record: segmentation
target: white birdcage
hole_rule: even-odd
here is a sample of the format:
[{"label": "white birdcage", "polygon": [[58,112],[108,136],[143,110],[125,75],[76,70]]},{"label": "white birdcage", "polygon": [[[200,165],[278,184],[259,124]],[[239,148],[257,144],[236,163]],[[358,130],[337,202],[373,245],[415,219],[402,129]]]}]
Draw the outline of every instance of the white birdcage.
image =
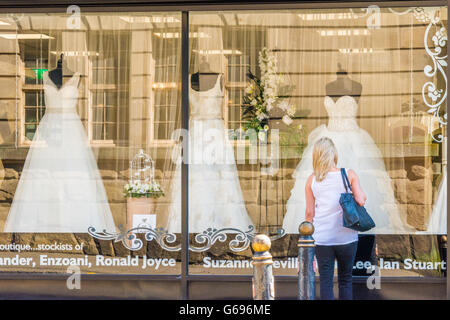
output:
[{"label": "white birdcage", "polygon": [[137,183],[142,184],[153,184],[155,176],[155,168],[154,161],[149,155],[145,154],[143,149],[140,149],[139,153],[135,155],[133,159],[130,162],[130,183],[133,184]]}]

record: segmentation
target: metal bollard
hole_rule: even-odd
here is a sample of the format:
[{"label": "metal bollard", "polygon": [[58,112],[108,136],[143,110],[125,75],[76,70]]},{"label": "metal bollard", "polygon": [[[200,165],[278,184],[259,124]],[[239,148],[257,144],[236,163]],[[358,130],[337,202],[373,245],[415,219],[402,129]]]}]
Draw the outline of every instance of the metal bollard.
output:
[{"label": "metal bollard", "polygon": [[300,234],[298,242],[298,260],[299,264],[298,275],[298,300],[315,300],[315,275],[313,267],[314,253],[314,242],[312,235],[314,232],[314,227],[312,223],[305,221],[299,225],[299,231]]},{"label": "metal bollard", "polygon": [[271,241],[268,236],[262,234],[256,235],[252,243],[252,247],[254,251],[253,260],[253,277],[252,281],[253,289],[253,300],[274,300],[275,295],[274,292],[274,281],[272,269],[272,265],[273,263],[271,254],[269,252],[271,245]]}]

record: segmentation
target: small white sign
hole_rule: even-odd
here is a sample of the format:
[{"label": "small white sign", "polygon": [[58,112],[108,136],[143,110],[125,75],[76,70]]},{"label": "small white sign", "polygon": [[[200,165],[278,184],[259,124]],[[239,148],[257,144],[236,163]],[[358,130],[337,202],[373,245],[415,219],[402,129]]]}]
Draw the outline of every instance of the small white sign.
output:
[{"label": "small white sign", "polygon": [[[156,226],[156,214],[135,214],[133,215],[132,224],[132,228],[150,228],[154,229]],[[137,230],[134,232],[139,233],[146,233],[147,231],[143,229],[141,230]]]}]

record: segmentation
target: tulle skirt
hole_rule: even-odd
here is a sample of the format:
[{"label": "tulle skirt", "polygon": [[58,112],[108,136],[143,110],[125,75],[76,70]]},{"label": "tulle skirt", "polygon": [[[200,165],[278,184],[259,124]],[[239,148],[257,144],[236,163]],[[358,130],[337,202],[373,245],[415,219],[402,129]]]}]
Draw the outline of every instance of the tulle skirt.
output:
[{"label": "tulle skirt", "polygon": [[36,132],[29,150],[3,232],[34,232],[59,233],[65,232],[76,233],[86,233],[89,227],[93,227],[98,231],[116,232],[115,226],[103,183],[93,154],[80,119],[76,113],[51,113],[47,112],[42,119]]},{"label": "tulle skirt", "polygon": [[406,219],[397,207],[390,179],[386,171],[381,153],[371,137],[365,130],[359,128],[351,130],[339,131],[330,131],[324,124],[312,131],[308,138],[308,145],[305,149],[302,158],[293,175],[296,181],[287,204],[287,211],[283,221],[283,227],[287,233],[298,233],[298,225],[305,220],[305,187],[307,178],[313,173],[312,158],[314,143],[322,137],[327,137],[333,140],[338,152],[338,167],[353,169],[359,177],[361,186],[367,197],[367,201],[365,207],[375,222],[376,227],[366,233],[385,234],[410,233],[413,229],[406,224]]}]

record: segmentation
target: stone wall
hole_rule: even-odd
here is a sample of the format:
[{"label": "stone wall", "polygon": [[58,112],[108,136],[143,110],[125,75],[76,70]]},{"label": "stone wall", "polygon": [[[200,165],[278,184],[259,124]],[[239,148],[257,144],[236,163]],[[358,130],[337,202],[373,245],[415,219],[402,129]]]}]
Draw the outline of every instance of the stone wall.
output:
[{"label": "stone wall", "polygon": [[[238,171],[240,183],[247,211],[258,232],[273,233],[281,227],[286,209],[286,205],[295,182],[292,176],[295,166],[281,168],[274,176],[260,175],[260,168],[256,165],[238,165]],[[418,165],[411,165],[410,170],[398,169],[388,171],[399,208],[405,214],[408,224],[419,230],[426,230],[427,224],[432,208],[433,199],[432,174],[431,169]],[[104,170],[100,171],[109,201],[110,206],[116,225],[126,224],[126,200],[123,195],[123,187],[128,182],[129,174],[128,170]],[[4,178],[0,186],[0,229],[3,229],[4,225],[18,182],[20,174],[20,169],[14,169],[5,164]],[[158,227],[165,227],[170,204],[171,203],[170,194],[173,172],[164,172],[156,169],[156,178],[163,186],[166,192],[166,196],[158,199],[156,203],[156,209],[158,216]]]},{"label": "stone wall", "polygon": [[425,167],[420,165],[411,165],[410,170],[401,169],[389,171],[394,192],[399,208],[406,216],[407,223],[420,231],[426,230],[428,222],[432,209],[433,200],[432,173],[431,169]]}]

